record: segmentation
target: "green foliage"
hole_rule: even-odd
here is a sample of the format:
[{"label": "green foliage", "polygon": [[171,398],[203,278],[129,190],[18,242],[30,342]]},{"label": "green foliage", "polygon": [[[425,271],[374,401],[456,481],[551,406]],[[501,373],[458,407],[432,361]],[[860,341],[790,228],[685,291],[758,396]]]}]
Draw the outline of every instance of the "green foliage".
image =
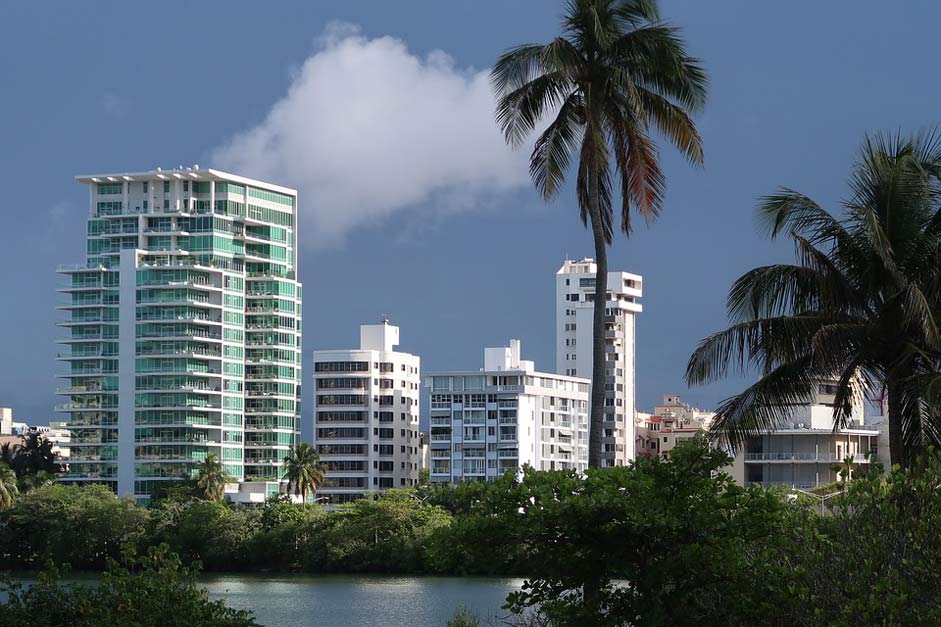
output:
[{"label": "green foliage", "polygon": [[5,509],[11,507],[19,492],[16,475],[12,468],[5,463],[0,462],[0,509]]},{"label": "green foliage", "polygon": [[454,616],[446,622],[446,627],[478,627],[480,624],[479,618],[472,612],[463,606],[460,606]]},{"label": "green foliage", "polygon": [[50,561],[71,564],[73,568],[90,569],[102,569],[108,559],[116,559],[128,551],[134,551],[148,542],[146,527],[150,512],[135,505],[132,499],[119,499],[104,486],[89,486],[82,489],[58,484],[41,487],[19,497],[13,506],[0,512],[0,564],[12,568],[34,569]]},{"label": "green foliage", "polygon": [[448,527],[451,517],[439,507],[423,505],[409,490],[389,490],[379,498],[361,499],[342,507],[323,529],[322,540],[325,552],[325,563],[345,572],[419,572],[427,569],[425,550],[435,533]]},{"label": "green foliage", "polygon": [[[510,596],[507,607],[517,614],[535,606],[541,609],[553,625],[580,625],[757,624],[773,610],[780,611],[781,592],[775,567],[762,557],[783,547],[795,517],[804,516],[767,491],[740,488],[719,470],[729,462],[725,454],[695,446],[679,446],[667,461],[658,457],[638,459],[636,466],[589,470],[585,478],[572,471],[538,472],[527,470],[519,484],[503,492],[500,504],[477,509],[453,528],[456,542],[471,552],[482,550],[494,554],[514,554],[529,576],[523,590]],[[483,529],[489,542],[481,546],[479,531]]]},{"label": "green foliage", "polygon": [[38,582],[25,589],[22,585],[9,582],[0,585],[0,591],[8,593],[8,601],[0,606],[0,627],[45,627],[51,625],[67,625],[71,627],[98,627],[104,625],[132,625],[136,627],[187,627],[196,625],[208,627],[251,627],[259,625],[247,611],[227,608],[222,601],[210,601],[206,592],[196,586],[196,570],[182,566],[179,558],[168,552],[166,545],[151,550],[145,558],[126,560],[124,566],[110,560],[102,580],[98,585],[65,584],[59,580],[57,571],[50,569],[42,574]]},{"label": "green foliage", "polygon": [[205,459],[197,463],[195,475],[193,481],[197,495],[206,500],[219,501],[223,499],[225,485],[234,481],[227,473],[223,464],[214,453],[209,453]]},{"label": "green foliage", "polygon": [[[191,498],[166,498],[145,509],[100,487],[44,486],[22,496],[0,514],[0,563],[4,568],[36,570],[51,560],[91,571],[161,543],[187,563],[202,563],[207,570],[481,574],[520,575],[529,579],[522,591],[509,597],[510,625],[752,625],[823,626],[941,624],[941,545],[936,539],[941,523],[941,461],[935,453],[922,457],[910,470],[855,472],[843,495],[828,501],[822,515],[818,498],[774,489],[740,488],[722,470],[729,461],[725,454],[692,443],[676,447],[669,458],[640,458],[633,466],[591,470],[584,476],[568,471],[509,473],[495,482],[437,486],[420,490],[394,490],[333,509],[274,498],[261,507],[245,507]],[[131,576],[143,567],[129,566]],[[63,596],[63,604],[80,602]]]},{"label": "green foliage", "polygon": [[847,492],[829,515],[814,519],[819,530],[817,534],[809,534],[805,543],[794,545],[805,585],[799,588],[799,601],[809,617],[804,625],[880,625],[909,626],[941,624],[941,544],[938,540],[938,531],[941,527],[941,462],[936,451],[929,451],[916,460],[910,472],[895,470],[886,478],[879,467],[847,484]]}]

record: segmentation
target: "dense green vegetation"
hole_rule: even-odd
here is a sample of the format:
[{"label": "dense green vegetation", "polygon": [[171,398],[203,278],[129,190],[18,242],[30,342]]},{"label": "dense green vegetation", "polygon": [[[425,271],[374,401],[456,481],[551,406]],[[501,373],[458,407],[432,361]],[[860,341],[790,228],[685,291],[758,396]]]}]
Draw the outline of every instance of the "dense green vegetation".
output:
[{"label": "dense green vegetation", "polygon": [[521,477],[507,476],[498,481],[392,491],[333,510],[275,500],[255,509],[172,494],[144,509],[99,487],[42,486],[18,497],[9,509],[0,511],[0,563],[11,569],[41,569],[46,562],[67,563],[75,570],[96,570],[161,543],[187,563],[201,562],[207,570],[469,574],[513,574],[529,578],[526,587],[507,601],[517,614],[538,609],[540,619],[558,625],[770,624],[774,625],[937,624],[941,618],[941,545],[935,538],[941,523],[941,462],[934,454],[921,457],[911,469],[887,475],[858,473],[843,495],[828,502],[824,517],[818,504],[792,500],[780,491],[738,487],[721,469],[730,461],[723,453],[696,445],[676,448],[670,459],[641,458],[631,467],[591,470],[583,477],[569,471],[527,472]]},{"label": "dense green vegetation", "polygon": [[0,604],[0,627],[46,627],[53,625],[76,627],[99,627],[105,625],[123,625],[139,627],[250,627],[258,625],[248,612],[227,608],[222,601],[210,601],[206,592],[196,586],[196,569],[183,566],[178,557],[169,553],[166,547],[156,547],[141,559],[126,559],[124,566],[111,561],[100,582],[92,585],[62,583],[56,570],[51,568],[41,575],[39,581],[26,588],[10,581],[0,582],[0,591],[8,595],[7,603]]}]

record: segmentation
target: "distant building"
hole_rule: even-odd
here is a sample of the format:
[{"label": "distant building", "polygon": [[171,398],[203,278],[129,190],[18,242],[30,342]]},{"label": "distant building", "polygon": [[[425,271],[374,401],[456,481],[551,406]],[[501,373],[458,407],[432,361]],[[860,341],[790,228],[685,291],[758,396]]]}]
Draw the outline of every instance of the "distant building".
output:
[{"label": "distant building", "polygon": [[745,486],[755,484],[783,486],[798,489],[808,489],[839,480],[839,471],[846,458],[851,459],[850,476],[855,472],[854,468],[867,468],[870,464],[870,455],[878,457],[879,451],[880,430],[876,424],[866,424],[864,420],[864,399],[861,392],[853,399],[852,415],[848,427],[833,431],[834,384],[820,383],[812,404],[796,406],[784,426],[767,433],[748,439],[735,456],[731,473],[738,483]]},{"label": "distant building", "polygon": [[399,328],[384,321],[380,324],[360,326],[360,346],[356,349],[314,351],[313,402],[314,446],[327,466],[326,481],[317,494],[327,503],[336,504],[353,501],[369,493],[395,488],[413,487],[417,484],[420,459],[419,420],[420,376],[420,357],[393,349],[399,344]]},{"label": "distant building", "polygon": [[681,402],[679,395],[664,395],[662,404],[655,406],[652,414],[637,412],[635,420],[635,447],[638,455],[653,456],[667,456],[672,448],[683,442],[691,439],[708,429],[715,413],[704,411]]},{"label": "distant building", "polygon": [[509,347],[485,348],[483,369],[429,374],[425,380],[430,396],[430,447],[431,481],[436,482],[495,479],[509,470],[518,470],[527,465],[539,470],[572,469],[582,471],[587,467],[589,379],[535,371],[533,362],[520,360],[520,340],[511,340]]},{"label": "distant building", "polygon": [[[604,466],[624,465],[634,458],[635,364],[635,315],[641,312],[642,276],[623,272],[607,272],[607,300],[604,320],[607,363],[605,378],[605,409],[602,460]],[[592,379],[593,303],[597,265],[591,258],[577,261],[566,260],[556,275],[556,371],[566,375]]]},{"label": "distant building", "polygon": [[0,435],[13,435],[13,412],[12,408],[0,407]]}]

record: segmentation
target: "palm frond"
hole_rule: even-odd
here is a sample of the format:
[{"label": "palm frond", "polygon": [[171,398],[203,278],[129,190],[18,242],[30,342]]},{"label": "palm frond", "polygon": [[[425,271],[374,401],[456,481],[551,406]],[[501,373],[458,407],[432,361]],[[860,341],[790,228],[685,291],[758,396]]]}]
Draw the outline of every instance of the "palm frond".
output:
[{"label": "palm frond", "polygon": [[547,200],[554,198],[562,186],[573,155],[579,148],[578,141],[581,135],[583,114],[583,102],[578,94],[573,93],[565,100],[554,120],[536,141],[530,161],[530,174],[540,194]]},{"label": "palm frond", "polygon": [[743,374],[753,368],[761,368],[810,358],[812,338],[820,328],[832,322],[831,316],[801,315],[759,319],[735,324],[702,340],[691,356],[684,376],[689,385],[701,385],[724,378],[731,373]]},{"label": "palm frond", "polygon": [[718,408],[709,431],[710,438],[736,451],[751,437],[780,428],[785,421],[792,417],[795,410],[812,402],[819,379],[818,373],[813,372],[809,356],[796,361],[783,364],[775,368],[741,393],[722,402]]}]

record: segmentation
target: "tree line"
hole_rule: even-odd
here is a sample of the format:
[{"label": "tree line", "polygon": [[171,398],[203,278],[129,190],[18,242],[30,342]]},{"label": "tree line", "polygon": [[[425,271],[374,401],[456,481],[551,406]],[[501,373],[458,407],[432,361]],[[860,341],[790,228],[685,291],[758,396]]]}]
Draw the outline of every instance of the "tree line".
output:
[{"label": "tree line", "polygon": [[0,563],[10,570],[37,570],[50,561],[81,570],[100,570],[131,555],[145,555],[152,546],[162,546],[188,564],[214,571],[266,571],[319,573],[400,573],[450,575],[509,575],[527,578],[525,587],[507,599],[507,608],[518,616],[537,609],[550,625],[658,625],[681,624],[768,625],[937,624],[941,619],[941,545],[935,541],[941,510],[936,488],[941,482],[941,458],[931,453],[918,458],[907,471],[858,473],[843,495],[829,500],[822,516],[817,503],[794,502],[781,490],[737,486],[723,470],[730,459],[723,453],[696,443],[675,448],[669,459],[643,458],[626,467],[575,472],[530,470],[495,481],[394,490],[333,509],[272,499],[262,507],[246,507],[173,494],[144,507],[98,486],[45,485],[27,493],[0,514]]}]

